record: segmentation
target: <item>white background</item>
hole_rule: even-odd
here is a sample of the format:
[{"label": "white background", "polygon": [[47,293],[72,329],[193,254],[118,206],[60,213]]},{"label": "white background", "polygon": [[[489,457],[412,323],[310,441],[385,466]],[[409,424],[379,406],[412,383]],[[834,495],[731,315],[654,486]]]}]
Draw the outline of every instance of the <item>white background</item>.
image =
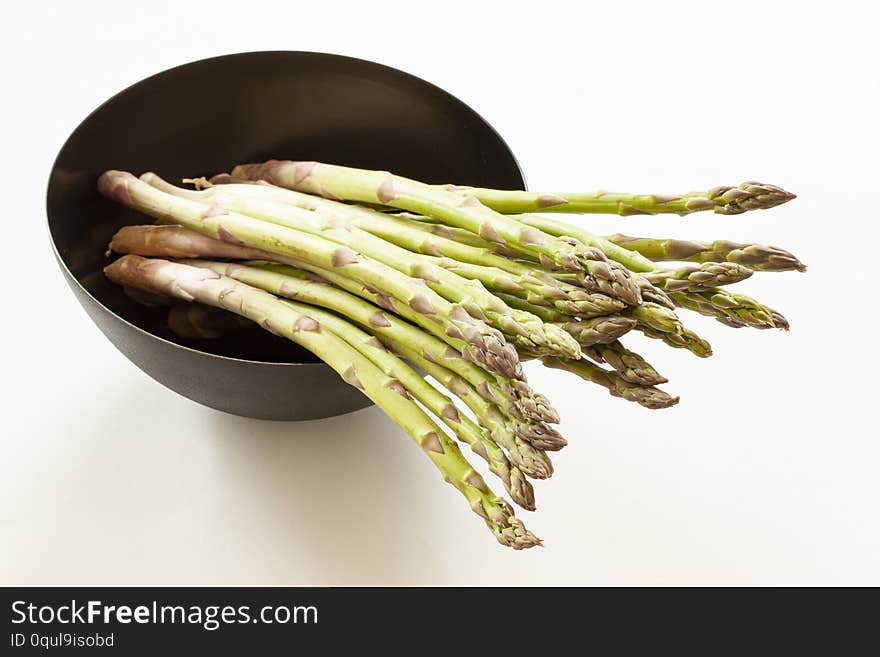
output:
[{"label": "white background", "polygon": [[[316,2],[15,3],[4,8],[2,134],[3,211],[0,485],[0,584],[59,584],[880,584],[880,447],[877,426],[877,282],[880,55],[871,3],[675,3],[462,3]],[[590,218],[596,231],[773,242],[796,252],[809,266],[808,273],[758,274],[741,287],[787,314],[792,332],[736,331],[688,313],[688,324],[712,341],[717,355],[707,361],[642,340],[630,340],[667,375],[683,402],[673,410],[650,412],[556,371],[528,368],[531,384],[553,398],[571,445],[557,456],[555,478],[537,485],[539,512],[522,515],[547,546],[519,554],[501,548],[401,431],[375,408],[330,420],[298,424],[251,421],[208,410],[170,392],[137,370],[107,342],[71,296],[52,258],[44,224],[44,191],[52,159],[76,124],[106,98],[143,77],[188,61],[231,52],[275,49],[327,51],[370,59],[416,74],[456,94],[494,124],[518,156],[531,188],[679,192],[754,179],[776,183],[800,195],[785,207],[736,217]],[[181,113],[211,112],[209,107],[185,107]]]}]

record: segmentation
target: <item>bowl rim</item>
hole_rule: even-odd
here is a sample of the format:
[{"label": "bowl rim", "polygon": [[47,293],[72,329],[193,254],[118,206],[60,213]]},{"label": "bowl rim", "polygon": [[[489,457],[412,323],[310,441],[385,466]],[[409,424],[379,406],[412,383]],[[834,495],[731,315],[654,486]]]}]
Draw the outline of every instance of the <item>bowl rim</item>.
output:
[{"label": "bowl rim", "polygon": [[129,85],[107,98],[81,120],[66,138],[53,160],[45,193],[45,213],[44,226],[49,238],[56,261],[70,284],[75,286],[101,309],[130,328],[147,337],[169,346],[203,356],[227,361],[262,366],[330,367],[324,362],[303,363],[256,360],[226,356],[179,344],[139,327],[109,308],[84,287],[70,269],[60,253],[51,228],[49,217],[49,199],[53,178],[58,166],[58,162],[74,135],[94,116],[115,100],[137,86],[180,69],[210,62],[247,56],[300,55],[320,57],[367,65],[403,76],[433,89],[447,100],[460,105],[473,114],[498,141],[508,153],[512,164],[522,181],[523,189],[527,188],[522,168],[509,145],[491,123],[464,101],[442,88],[420,77],[392,66],[366,59],[318,51],[298,50],[263,50],[232,53],[190,61],[152,74]]}]

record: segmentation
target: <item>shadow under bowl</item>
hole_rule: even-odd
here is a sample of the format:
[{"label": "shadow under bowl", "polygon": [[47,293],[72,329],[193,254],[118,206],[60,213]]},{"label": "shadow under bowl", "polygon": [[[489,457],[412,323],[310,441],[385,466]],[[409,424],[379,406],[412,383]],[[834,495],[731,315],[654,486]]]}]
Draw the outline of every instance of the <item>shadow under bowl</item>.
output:
[{"label": "shadow under bowl", "polygon": [[48,224],[57,260],[72,291],[96,325],[124,355],[151,377],[180,394],[209,407],[247,417],[278,420],[307,420],[338,415],[369,406],[370,401],[305,349],[254,327],[227,339],[185,340],[170,332],[165,323],[167,310],[138,305],[104,277],[105,252],[112,234],[123,225],[150,223],[150,219],[98,195],[95,181],[104,170],[153,171],[170,181],[228,171],[237,163],[278,159],[315,160],[394,172],[428,182],[465,184],[503,188],[525,188],[521,172],[511,151],[494,129],[471,108],[441,89],[401,71],[367,61],[320,53],[279,51],[237,54],[194,62],[159,73],[132,86],[105,102],[81,123],[62,147],[50,175],[47,198]]}]

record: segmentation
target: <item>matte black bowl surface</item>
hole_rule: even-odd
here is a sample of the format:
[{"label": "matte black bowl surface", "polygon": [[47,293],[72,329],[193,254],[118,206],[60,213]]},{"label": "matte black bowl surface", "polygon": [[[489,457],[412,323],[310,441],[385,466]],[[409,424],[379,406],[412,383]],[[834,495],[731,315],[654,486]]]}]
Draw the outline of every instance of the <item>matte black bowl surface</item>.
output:
[{"label": "matte black bowl surface", "polygon": [[525,184],[512,152],[489,124],[461,101],[423,80],[382,65],[341,56],[304,52],[258,52],[218,57],[173,68],[135,84],[104,103],[80,124],[61,149],[50,175],[47,200],[48,225],[59,265],[76,297],[99,328],[137,366],[170,389],[207,406],[239,415],[266,419],[301,420],[333,416],[368,406],[370,401],[307,351],[256,328],[230,339],[188,341],[175,336],[165,326],[166,311],[139,306],[103,277],[106,245],[117,228],[150,220],[101,197],[96,190],[96,178],[107,168],[155,172],[169,180],[227,171],[236,163],[278,159],[316,160],[391,171],[430,182],[447,182],[520,189]]}]

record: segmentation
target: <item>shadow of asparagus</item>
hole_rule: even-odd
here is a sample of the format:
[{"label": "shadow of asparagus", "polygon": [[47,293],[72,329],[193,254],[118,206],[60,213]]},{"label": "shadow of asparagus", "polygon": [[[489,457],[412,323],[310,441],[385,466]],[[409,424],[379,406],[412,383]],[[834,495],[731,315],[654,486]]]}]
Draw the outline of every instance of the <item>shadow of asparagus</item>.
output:
[{"label": "shadow of asparagus", "polygon": [[[432,532],[432,510],[440,489],[446,487],[405,434],[375,407],[325,420],[295,423],[258,421],[210,411],[208,418],[217,478],[230,484],[221,494],[239,516],[222,518],[235,532],[238,543],[252,541],[253,561],[232,576],[217,575],[221,581],[284,585],[334,585],[403,584],[417,579],[416,571],[424,567],[426,554],[434,552],[428,540]],[[442,568],[446,559],[431,560]],[[300,556],[291,560],[291,550]]]}]

